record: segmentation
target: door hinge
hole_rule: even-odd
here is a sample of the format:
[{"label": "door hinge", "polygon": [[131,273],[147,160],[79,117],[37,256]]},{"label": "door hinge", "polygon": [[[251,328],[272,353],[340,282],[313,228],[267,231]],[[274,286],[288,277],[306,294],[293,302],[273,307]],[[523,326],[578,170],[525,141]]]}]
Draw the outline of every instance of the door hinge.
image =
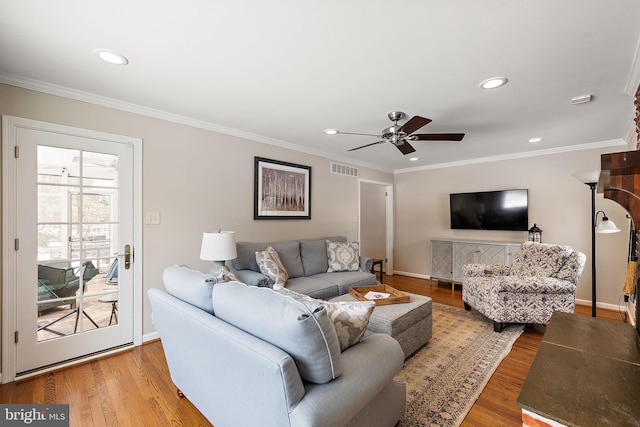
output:
[{"label": "door hinge", "polygon": [[14,156],[16,159],[19,158],[19,146],[15,146],[14,149]]},{"label": "door hinge", "polygon": [[19,240],[17,237],[14,242],[15,251],[19,251]]},{"label": "door hinge", "polygon": [[15,331],[14,334],[14,341],[16,344],[19,343],[19,331]]}]

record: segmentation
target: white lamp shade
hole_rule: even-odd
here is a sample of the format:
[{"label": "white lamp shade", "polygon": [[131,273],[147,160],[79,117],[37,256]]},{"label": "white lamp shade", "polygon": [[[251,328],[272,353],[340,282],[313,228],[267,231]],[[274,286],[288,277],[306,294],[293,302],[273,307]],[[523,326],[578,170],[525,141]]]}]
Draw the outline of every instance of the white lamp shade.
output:
[{"label": "white lamp shade", "polygon": [[216,232],[204,232],[203,235],[201,248],[200,259],[210,261],[222,261],[235,259],[237,255],[234,235],[234,231],[218,231]]},{"label": "white lamp shade", "polygon": [[594,171],[589,171],[581,172],[573,174],[574,177],[579,180],[584,184],[597,183],[599,179],[600,171],[596,170],[592,170]]},{"label": "white lamp shade", "polygon": [[621,231],[615,224],[614,222],[605,217],[604,217],[602,222],[598,224],[596,232],[600,234],[603,234],[616,233]]}]

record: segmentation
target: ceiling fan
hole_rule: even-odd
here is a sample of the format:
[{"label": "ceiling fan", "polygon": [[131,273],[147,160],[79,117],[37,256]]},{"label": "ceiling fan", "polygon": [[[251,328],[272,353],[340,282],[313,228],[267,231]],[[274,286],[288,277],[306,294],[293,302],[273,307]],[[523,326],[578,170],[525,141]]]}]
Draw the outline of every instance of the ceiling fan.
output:
[{"label": "ceiling fan", "polygon": [[416,151],[409,143],[409,141],[459,141],[463,139],[465,133],[416,134],[412,133],[430,123],[431,119],[415,116],[410,119],[402,126],[398,126],[398,121],[405,117],[405,113],[397,111],[393,111],[388,114],[388,118],[395,123],[382,131],[381,135],[346,132],[335,130],[330,130],[324,131],[328,134],[344,134],[368,136],[374,136],[381,140],[348,150],[353,151],[367,147],[388,142],[392,143],[395,146],[405,155]]}]

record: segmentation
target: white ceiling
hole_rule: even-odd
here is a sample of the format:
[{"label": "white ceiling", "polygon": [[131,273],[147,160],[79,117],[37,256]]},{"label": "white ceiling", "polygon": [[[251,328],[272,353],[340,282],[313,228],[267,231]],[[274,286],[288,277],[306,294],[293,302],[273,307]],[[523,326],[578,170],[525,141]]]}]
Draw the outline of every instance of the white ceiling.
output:
[{"label": "white ceiling", "polygon": [[[275,0],[270,2],[253,0],[216,1],[208,0],[157,1],[149,0],[0,0],[0,82],[60,94],[315,153],[341,161],[393,171],[486,158],[517,156],[536,150],[564,150],[569,146],[627,141],[632,133],[633,99],[640,80],[640,0],[398,0]],[[462,142],[412,142],[417,152],[404,157],[392,144],[381,144],[349,153],[347,149],[377,141],[372,137],[323,134],[324,129],[376,134],[391,124],[386,114],[394,109],[434,120],[417,133],[465,132]],[[92,53],[98,47],[120,52],[131,61],[126,67],[102,62]],[[509,84],[496,90],[481,90],[478,83],[492,76],[507,76]],[[591,93],[592,103],[570,106],[571,97]],[[544,137],[541,143],[529,144],[531,137]]]}]

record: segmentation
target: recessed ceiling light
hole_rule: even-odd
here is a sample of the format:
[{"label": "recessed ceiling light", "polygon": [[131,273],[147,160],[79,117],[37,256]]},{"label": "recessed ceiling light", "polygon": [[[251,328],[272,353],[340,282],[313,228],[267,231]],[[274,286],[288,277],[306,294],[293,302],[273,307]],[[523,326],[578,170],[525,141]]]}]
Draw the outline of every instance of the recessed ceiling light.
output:
[{"label": "recessed ceiling light", "polygon": [[416,161],[420,159],[417,157],[413,157],[409,159],[411,160],[409,161]]},{"label": "recessed ceiling light", "polygon": [[508,80],[506,77],[494,77],[486,80],[480,83],[480,87],[484,89],[493,89],[502,86],[506,84]]},{"label": "recessed ceiling light", "polygon": [[530,143],[538,143],[542,141],[544,139],[540,137],[533,137],[535,138],[531,138],[527,141]]},{"label": "recessed ceiling light", "polygon": [[339,133],[339,131],[335,129],[325,129],[324,132],[325,134],[330,135],[334,135]]},{"label": "recessed ceiling light", "polygon": [[118,53],[109,50],[103,49],[95,49],[93,52],[104,61],[116,65],[127,65],[129,61],[126,57]]},{"label": "recessed ceiling light", "polygon": [[589,102],[593,99],[591,94],[585,94],[583,95],[582,95],[571,98],[570,103],[571,105],[575,105]]}]

